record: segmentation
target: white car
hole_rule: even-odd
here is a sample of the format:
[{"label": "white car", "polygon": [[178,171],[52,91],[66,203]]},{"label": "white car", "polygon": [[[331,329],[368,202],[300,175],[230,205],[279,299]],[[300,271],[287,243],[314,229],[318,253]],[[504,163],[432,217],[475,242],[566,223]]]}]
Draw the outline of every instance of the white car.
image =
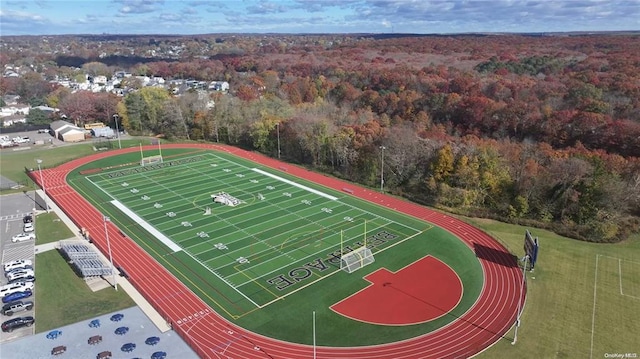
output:
[{"label": "white car", "polygon": [[24,223],[23,230],[23,232],[32,232],[34,231],[34,227],[33,222],[26,222],[28,223]]},{"label": "white car", "polygon": [[7,273],[6,276],[7,280],[10,282],[21,280],[24,281],[31,281],[34,279],[35,275],[33,269],[18,269],[20,270],[15,270]]},{"label": "white car", "polygon": [[33,291],[34,287],[34,283],[32,282],[14,282],[0,287],[0,296],[3,297],[16,292],[31,291]]},{"label": "white car", "polygon": [[34,233],[32,232],[30,233],[21,233],[16,235],[12,237],[12,242],[14,242],[14,243],[28,240],[36,238]]},{"label": "white car", "polygon": [[32,261],[28,259],[20,259],[18,260],[14,260],[7,262],[4,263],[4,271],[7,272],[17,269],[21,269],[33,265]]}]

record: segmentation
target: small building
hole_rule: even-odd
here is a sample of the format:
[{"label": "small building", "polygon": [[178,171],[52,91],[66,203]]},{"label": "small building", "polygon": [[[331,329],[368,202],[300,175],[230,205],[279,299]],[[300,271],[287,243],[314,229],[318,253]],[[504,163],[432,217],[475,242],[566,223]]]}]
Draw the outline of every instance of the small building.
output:
[{"label": "small building", "polygon": [[66,121],[62,120],[58,120],[51,123],[50,127],[53,132],[55,137],[65,142],[79,142],[85,140],[85,130],[79,127],[77,127]]},{"label": "small building", "polygon": [[95,137],[101,137],[112,138],[116,135],[113,129],[105,126],[106,127],[95,127],[91,129],[92,136]]}]

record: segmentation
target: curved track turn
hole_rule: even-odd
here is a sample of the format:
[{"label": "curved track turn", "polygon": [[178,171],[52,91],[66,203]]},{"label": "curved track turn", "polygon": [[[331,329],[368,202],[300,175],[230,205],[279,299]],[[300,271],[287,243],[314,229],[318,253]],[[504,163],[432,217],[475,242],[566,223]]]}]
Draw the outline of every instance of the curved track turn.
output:
[{"label": "curved track turn", "polygon": [[[164,148],[188,148],[224,151],[339,191],[349,187],[350,194],[426,221],[448,230],[476,252],[484,274],[484,285],[476,303],[465,313],[448,325],[430,333],[404,341],[372,346],[356,347],[316,347],[316,358],[407,359],[412,358],[468,358],[480,352],[501,338],[515,322],[519,298],[524,303],[525,297],[520,298],[521,274],[514,257],[501,245],[484,232],[462,221],[427,208],[275,160],[262,155],[232,147],[214,144],[172,144]],[[215,312],[133,241],[123,236],[114,223],[108,223],[112,256],[115,265],[126,269],[130,281],[171,325],[176,332],[203,358],[285,358],[289,359],[312,358],[314,354],[313,346],[284,342],[257,334],[236,326]],[[100,153],[71,161],[55,168],[42,170],[47,195],[80,227],[88,230],[94,243],[103,253],[107,253],[102,214],[66,183],[66,177],[73,170],[87,163],[110,156],[139,150],[137,147]],[[41,185],[39,172],[30,173],[32,179]]]}]

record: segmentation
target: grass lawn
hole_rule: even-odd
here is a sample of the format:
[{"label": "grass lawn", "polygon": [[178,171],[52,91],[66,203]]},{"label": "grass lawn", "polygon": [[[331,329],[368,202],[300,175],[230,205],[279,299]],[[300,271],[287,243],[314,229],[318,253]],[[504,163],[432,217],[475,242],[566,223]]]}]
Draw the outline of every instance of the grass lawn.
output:
[{"label": "grass lawn", "polygon": [[36,218],[36,245],[54,242],[74,237],[74,234],[64,222],[60,220],[56,213],[52,211],[53,212],[39,214]]},{"label": "grass lawn", "polygon": [[[33,190],[34,184],[28,177],[25,172],[25,168],[32,169],[37,169],[36,159],[42,159],[42,168],[56,167],[70,160],[86,156],[95,153],[94,148],[94,143],[91,141],[74,144],[65,145],[54,148],[47,146],[34,146],[33,149],[20,151],[2,150],[1,154],[2,160],[2,165],[0,169],[1,175],[27,187],[16,190],[1,190],[0,193],[8,193],[21,192],[24,190]],[[134,147],[140,144],[149,144],[150,140],[146,137],[136,137],[120,141],[123,147]],[[117,141],[111,141],[114,148],[118,147]]]},{"label": "grass lawn", "polygon": [[51,250],[36,255],[36,264],[35,269],[37,281],[35,294],[36,328],[36,333],[43,332],[122,309],[134,306],[135,302],[123,291],[117,291],[110,287],[94,292],[89,289],[84,280],[77,276],[57,250]]},{"label": "grass lawn", "polygon": [[[529,358],[603,358],[606,353],[639,353],[640,349],[638,343],[640,303],[640,235],[620,244],[599,244],[582,242],[562,237],[548,231],[529,228],[533,235],[540,238],[540,251],[535,270],[527,273],[528,295],[516,344],[512,346],[514,331],[507,333],[506,337],[483,353],[480,358],[510,357]],[[526,228],[483,219],[467,219],[473,224],[483,229],[504,244],[512,253],[523,256],[523,233]],[[597,261],[597,279],[596,274],[596,257]]]}]

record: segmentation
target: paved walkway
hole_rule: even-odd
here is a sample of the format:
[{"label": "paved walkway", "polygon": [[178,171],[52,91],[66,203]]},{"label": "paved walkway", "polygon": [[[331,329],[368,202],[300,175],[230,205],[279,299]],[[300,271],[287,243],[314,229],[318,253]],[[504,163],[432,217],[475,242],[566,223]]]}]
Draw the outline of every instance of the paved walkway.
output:
[{"label": "paved walkway", "polygon": [[[111,285],[123,290],[133,299],[140,308],[158,328],[163,333],[172,329],[166,321],[151,305],[135,288],[128,280],[118,275],[111,278],[104,278],[108,281],[112,281],[115,278],[116,283],[110,283]],[[50,210],[55,212],[60,219],[64,223],[70,228],[72,232],[79,235],[68,239],[71,240],[84,240],[79,236],[80,230],[75,224],[54,202],[47,199]],[[35,253],[39,253],[58,248],[58,242],[52,242],[35,246]],[[94,251],[100,254],[105,263],[110,262],[94,245],[87,242],[89,246],[93,247]],[[45,199],[43,191],[38,189],[38,195]]]}]

